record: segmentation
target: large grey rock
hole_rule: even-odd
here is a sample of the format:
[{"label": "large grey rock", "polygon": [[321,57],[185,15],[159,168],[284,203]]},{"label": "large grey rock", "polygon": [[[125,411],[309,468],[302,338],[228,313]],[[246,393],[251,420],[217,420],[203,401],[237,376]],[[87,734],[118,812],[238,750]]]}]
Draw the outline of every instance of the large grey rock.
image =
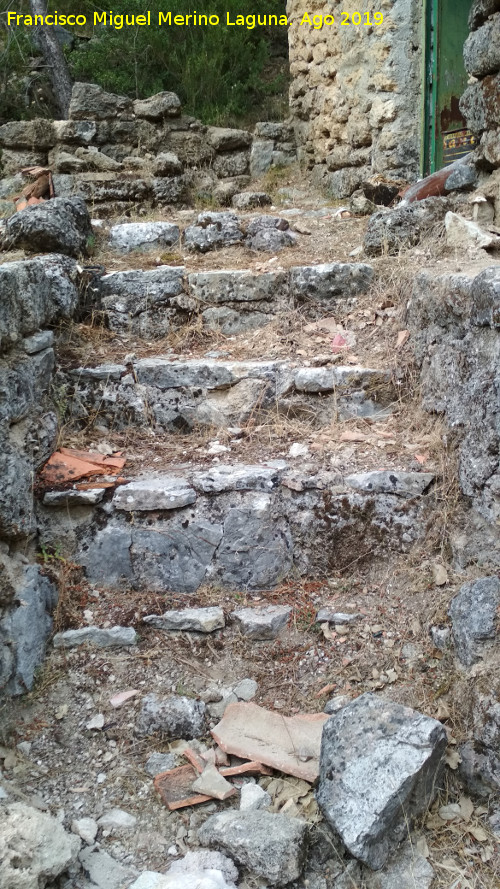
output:
[{"label": "large grey rock", "polygon": [[400,496],[412,497],[422,495],[434,480],[434,474],[430,473],[407,472],[386,470],[376,471],[354,474],[346,477],[345,481],[352,488],[370,493],[379,493],[396,494]]},{"label": "large grey rock", "polygon": [[249,166],[249,151],[229,151],[229,152],[217,154],[213,162],[213,170],[218,178],[230,178],[247,174]]},{"label": "large grey rock", "polygon": [[19,447],[0,436],[0,441],[2,446],[0,450],[0,477],[2,481],[0,488],[0,534],[8,539],[20,539],[34,532],[35,528],[33,501],[33,463],[26,453],[20,452]]},{"label": "large grey rock", "polygon": [[190,359],[183,361],[170,361],[159,358],[139,359],[134,366],[139,382],[163,390],[174,388],[182,388],[201,387],[207,390],[224,388],[238,381],[240,367],[245,367],[235,362],[222,362],[215,359]]},{"label": "large grey rock", "polygon": [[227,883],[220,869],[211,869],[201,871],[193,870],[183,873],[176,872],[164,874],[149,871],[144,872],[128,889],[235,889],[234,883]]},{"label": "large grey rock", "polygon": [[259,876],[264,877],[270,885],[283,886],[299,878],[305,858],[307,841],[307,826],[305,822],[285,815],[251,811],[247,812],[225,811],[210,817],[198,830],[198,837],[203,846],[214,846],[226,852],[240,864]]},{"label": "large grey rock", "polygon": [[158,121],[168,117],[176,117],[180,115],[181,111],[181,103],[179,98],[174,92],[164,91],[142,100],[135,100],[133,104],[133,110],[136,117],[142,118],[153,121]]},{"label": "large grey rock", "polygon": [[458,214],[448,211],[445,217],[446,241],[447,246],[463,250],[469,248],[479,248],[488,249],[497,241],[500,247],[500,240],[495,235],[491,234],[476,223]]},{"label": "large grey rock", "polygon": [[230,270],[228,271],[210,271],[194,273],[189,276],[188,281],[191,294],[204,305],[216,305],[226,303],[242,303],[262,301],[269,303],[275,302],[279,308],[286,299],[288,292],[288,285],[285,273],[281,272],[270,272],[258,274],[245,270]]},{"label": "large grey rock", "polygon": [[164,176],[163,174],[158,174],[158,177],[152,180],[152,193],[154,201],[161,205],[182,203],[187,199],[189,187],[189,177],[186,175]]},{"label": "large grey rock", "polygon": [[117,330],[128,329],[134,324],[139,324],[139,331],[149,336],[163,336],[169,330],[169,322],[165,311],[176,298],[183,296],[183,267],[160,266],[156,269],[148,270],[134,270],[112,273],[101,277],[99,284],[102,307],[107,311],[110,327]]},{"label": "large grey rock", "polygon": [[79,197],[59,197],[35,206],[28,207],[7,220],[5,238],[9,249],[22,247],[32,252],[40,252],[49,253],[53,251],[76,257],[82,253],[86,253],[92,232],[91,221],[84,200]]},{"label": "large grey rock", "polygon": [[268,194],[264,192],[240,192],[242,193],[235,194],[232,199],[232,206],[236,209],[244,211],[273,204],[272,201]]},{"label": "large grey rock", "polygon": [[239,219],[234,213],[224,212],[208,212],[200,214],[197,219],[197,223],[186,228],[184,232],[184,245],[187,249],[203,253],[219,248],[233,245],[242,241],[244,236],[239,226]]},{"label": "large grey rock", "polygon": [[467,791],[477,797],[488,798],[493,794],[496,798],[500,792],[500,756],[497,748],[493,749],[471,739],[460,746],[459,751],[461,761],[459,765],[460,777]]},{"label": "large grey rock", "polygon": [[36,146],[39,149],[43,149],[52,148],[57,140],[54,122],[47,119],[36,118],[31,120],[10,121],[0,126],[0,146],[31,149]]},{"label": "large grey rock", "polygon": [[123,118],[132,117],[132,102],[129,98],[106,92],[96,84],[90,83],[82,83],[76,82],[73,87],[68,117],[72,120],[105,120],[109,118],[121,117]]},{"label": "large grey rock", "polygon": [[380,699],[370,694],[364,694],[329,719],[323,730],[320,760],[320,775],[317,799],[325,818],[352,854],[373,869],[378,870],[384,865],[393,847],[404,837],[413,818],[425,811],[438,789],[446,743],[446,732],[440,723],[409,708]]},{"label": "large grey rock", "polygon": [[442,225],[448,206],[445,199],[432,197],[407,205],[403,205],[389,211],[379,211],[370,217],[364,240],[364,250],[370,256],[375,256],[383,254],[397,254],[402,250],[418,244],[423,236],[433,231],[437,233]]},{"label": "large grey rock", "polygon": [[395,852],[386,863],[382,871],[372,872],[365,869],[363,876],[365,889],[418,889],[429,889],[435,875],[434,871],[431,865],[418,851],[414,842],[407,842]]},{"label": "large grey rock", "polygon": [[171,696],[163,699],[154,694],[149,694],[142,699],[142,704],[135,730],[138,736],[142,737],[157,733],[166,739],[192,739],[202,736],[206,730],[205,717],[205,703],[181,696]]},{"label": "large grey rock", "polygon": [[175,631],[186,631],[208,633],[214,632],[215,630],[224,628],[225,624],[224,613],[221,607],[213,606],[215,607],[195,608],[189,608],[178,610],[170,610],[165,612],[161,615],[150,615],[143,618],[143,622],[156,628]]},{"label": "large grey rock", "polygon": [[52,884],[55,879],[66,871],[76,860],[82,841],[73,834],[67,833],[57,819],[49,815],[23,803],[14,803],[2,808],[2,820],[0,866],[0,884],[7,889],[41,889]]},{"label": "large grey rock", "polygon": [[190,519],[188,526],[182,517],[166,524],[162,523],[153,524],[145,528],[137,527],[133,529],[132,559],[136,583],[158,591],[195,592],[203,581],[216,550],[222,538],[223,528],[218,522],[201,518]]},{"label": "large grey rock", "polygon": [[[13,594],[13,600],[0,623],[0,686],[10,694],[18,695],[32,688],[36,668],[43,662],[47,642],[52,630],[52,621],[50,614],[57,601],[57,591],[53,583],[46,577],[42,575],[37,565],[18,567],[11,579]],[[4,582],[8,581],[8,572],[4,570]]]},{"label": "large grey rock", "polygon": [[370,265],[358,263],[329,263],[311,266],[298,266],[290,269],[290,294],[297,303],[309,301],[330,304],[332,300],[343,297],[351,297],[367,291],[373,278],[373,269]]},{"label": "large grey rock", "polygon": [[299,392],[314,393],[322,393],[351,388],[362,388],[368,386],[373,390],[378,382],[381,386],[388,383],[388,374],[382,371],[364,367],[350,365],[352,366],[339,366],[331,368],[315,368],[307,367],[296,370],[294,374],[294,385]]},{"label": "large grey rock", "polygon": [[247,131],[235,129],[216,127],[209,127],[207,133],[210,143],[216,151],[221,152],[244,148],[248,147],[252,140],[251,134]]},{"label": "large grey rock", "polygon": [[477,185],[477,171],[473,165],[462,164],[454,169],[450,176],[446,179],[445,186],[446,191],[463,190],[471,189]]},{"label": "large grey rock", "polygon": [[468,73],[476,77],[480,77],[497,72],[500,68],[500,12],[496,12],[481,26],[470,34],[465,41],[463,54],[465,66]]},{"label": "large grey rock", "polygon": [[254,139],[251,149],[250,156],[250,174],[252,178],[257,178],[267,172],[272,165],[274,148],[274,141],[269,139]]},{"label": "large grey rock", "polygon": [[152,170],[155,177],[170,176],[175,176],[181,174],[183,170],[183,166],[177,155],[173,152],[161,152],[154,158]]},{"label": "large grey rock", "polygon": [[131,481],[129,484],[117,487],[112,501],[114,508],[123,511],[149,511],[177,509],[195,502],[196,494],[192,487],[183,479],[169,476],[148,477]]},{"label": "large grey rock", "polygon": [[452,600],[449,608],[457,656],[465,666],[470,666],[485,654],[493,641],[497,638],[498,628],[498,610],[500,603],[500,581],[496,576],[482,578],[462,585],[457,595]]},{"label": "large grey rock", "polygon": [[468,26],[470,31],[476,30],[487,18],[499,10],[499,4],[498,0],[473,0],[469,13]]},{"label": "large grey rock", "polygon": [[270,606],[241,608],[237,609],[231,613],[231,617],[236,621],[243,635],[255,640],[270,640],[276,638],[280,631],[286,626],[292,609],[288,606]]},{"label": "large grey rock", "polygon": [[123,627],[117,626],[103,629],[93,626],[90,626],[75,630],[69,630],[58,633],[54,636],[53,643],[55,648],[70,648],[85,644],[95,645],[100,648],[119,647],[134,645],[137,641],[137,635],[135,630],[131,627]]},{"label": "large grey rock", "polygon": [[20,337],[28,335],[62,318],[69,319],[77,308],[79,296],[77,284],[78,275],[76,262],[68,257],[54,254],[30,260],[0,264],[0,348],[5,349],[15,344]]},{"label": "large grey rock", "polygon": [[123,253],[127,253],[133,250],[162,250],[175,244],[179,241],[180,234],[178,226],[167,222],[146,222],[142,223],[126,223],[113,226],[110,230],[110,247]]},{"label": "large grey rock", "polygon": [[263,589],[275,586],[286,575],[292,566],[293,546],[292,539],[286,518],[274,516],[270,494],[259,493],[248,495],[245,503],[230,508],[225,516],[223,538],[218,548],[214,572],[225,586],[232,586],[238,589]]},{"label": "large grey rock", "polygon": [[96,885],[100,889],[122,889],[130,883],[137,874],[135,870],[130,867],[121,864],[104,851],[96,851],[86,847],[78,856],[84,871],[91,881],[92,886]]},{"label": "large grey rock", "polygon": [[289,230],[289,224],[286,219],[278,217],[265,215],[254,217],[247,226],[245,242],[246,246],[250,249],[259,251],[260,250],[272,252],[281,250],[285,247],[294,246],[297,236]]}]

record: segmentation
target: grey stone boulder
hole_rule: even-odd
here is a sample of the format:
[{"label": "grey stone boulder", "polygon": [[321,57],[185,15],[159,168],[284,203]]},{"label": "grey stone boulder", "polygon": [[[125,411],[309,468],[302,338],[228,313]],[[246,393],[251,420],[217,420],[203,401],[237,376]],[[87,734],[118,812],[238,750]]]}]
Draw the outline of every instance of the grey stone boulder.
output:
[{"label": "grey stone boulder", "polygon": [[257,784],[248,783],[242,786],[240,794],[240,811],[253,811],[268,808],[271,804],[272,800],[270,794]]},{"label": "grey stone boulder", "polygon": [[261,274],[255,274],[248,270],[225,270],[223,271],[207,271],[190,274],[188,279],[190,291],[195,299],[206,305],[218,305],[226,303],[249,303],[262,301],[266,303],[274,302],[279,306],[285,303],[288,293],[288,287],[286,276],[283,272],[268,272]]},{"label": "grey stone boulder", "polygon": [[107,92],[97,85],[92,83],[82,83],[78,82],[73,85],[72,94],[68,115],[70,120],[83,120],[88,121],[105,120],[109,118],[133,118],[132,101],[128,98]]},{"label": "grey stone boulder", "polygon": [[232,199],[232,207],[238,210],[243,211],[266,206],[271,205],[272,201],[269,195],[264,192],[241,192],[234,195]]},{"label": "grey stone boulder", "polygon": [[45,149],[52,148],[56,142],[56,138],[55,123],[51,120],[40,118],[30,120],[9,121],[0,126],[0,146],[12,148]]},{"label": "grey stone boulder", "polygon": [[177,509],[196,502],[196,492],[184,479],[165,475],[158,477],[137,479],[132,481],[128,484],[117,487],[112,502],[114,508],[121,511],[131,512],[136,511],[152,511]]},{"label": "grey stone boulder", "polygon": [[498,609],[500,605],[500,580],[493,576],[463,584],[458,593],[451,601],[449,609],[456,651],[459,660],[466,666],[470,666],[482,657],[495,642],[498,632]]},{"label": "grey stone boulder", "polygon": [[182,696],[171,696],[163,699],[154,694],[149,694],[142,699],[142,705],[135,729],[137,737],[142,737],[157,733],[166,739],[192,739],[202,736],[206,730],[205,715],[205,703]]},{"label": "grey stone boulder", "polygon": [[208,138],[210,143],[216,151],[221,152],[247,148],[250,144],[252,140],[251,134],[247,131],[235,129],[216,127],[209,127],[207,133]]},{"label": "grey stone boulder", "polygon": [[5,238],[8,250],[21,247],[29,251],[46,253],[57,252],[76,257],[87,252],[89,240],[92,235],[91,221],[84,200],[79,197],[58,197],[40,204],[28,207],[7,220]]},{"label": "grey stone boulder", "polygon": [[273,163],[274,141],[270,139],[254,139],[251,149],[250,156],[250,173],[252,178],[257,178],[265,173],[269,170]]},{"label": "grey stone boulder", "polygon": [[367,255],[374,256],[385,254],[392,255],[419,243],[422,238],[426,234],[430,236],[432,232],[439,233],[444,223],[444,217],[449,207],[445,198],[432,197],[407,205],[402,205],[390,211],[379,211],[370,217],[366,231],[363,246]]},{"label": "grey stone boulder", "polygon": [[275,639],[279,633],[287,623],[292,609],[288,606],[273,606],[269,605],[255,608],[243,608],[237,609],[231,613],[231,617],[236,621],[243,635],[247,636],[251,639],[260,641]]},{"label": "grey stone boulder", "polygon": [[148,625],[159,629],[175,631],[185,631],[206,633],[210,633],[225,627],[224,611],[219,607],[215,606],[213,607],[197,608],[190,608],[166,611],[161,615],[150,615],[143,618],[143,622]]},{"label": "grey stone boulder", "polygon": [[481,26],[470,34],[465,41],[463,53],[466,71],[476,77],[480,77],[497,72],[500,68],[500,11],[497,11]]},{"label": "grey stone boulder", "polygon": [[499,5],[498,0],[473,0],[469,13],[468,24],[469,30],[472,31],[476,30],[490,16],[499,10]]},{"label": "grey stone boulder", "polygon": [[410,497],[420,496],[424,493],[434,480],[434,474],[430,473],[409,472],[385,470],[375,471],[353,474],[345,478],[346,483],[354,489],[373,494],[395,494],[399,496]]},{"label": "grey stone boulder", "polygon": [[403,839],[413,818],[425,811],[437,792],[443,767],[443,757],[447,742],[445,730],[439,722],[406,707],[378,698],[371,694],[364,694],[329,719],[324,726],[321,745],[319,786],[317,800],[327,822],[340,837],[350,853],[374,870],[382,868],[394,847]]},{"label": "grey stone boulder", "polygon": [[36,668],[43,662],[47,643],[52,630],[52,620],[50,615],[57,601],[57,590],[53,583],[46,577],[42,575],[37,565],[13,567],[10,571],[2,566],[4,587],[9,583],[13,598],[0,623],[0,687],[14,696],[32,688]]},{"label": "grey stone boulder", "polygon": [[281,217],[267,216],[258,216],[251,220],[247,227],[246,233],[245,244],[251,250],[273,252],[278,251],[284,248],[293,246],[297,240],[297,236],[289,230],[289,224],[287,220]]},{"label": "grey stone boulder", "polygon": [[110,230],[109,244],[111,248],[122,253],[127,253],[134,250],[146,251],[151,250],[162,250],[178,243],[180,236],[179,226],[165,222],[145,222],[143,223],[126,223],[113,226]]},{"label": "grey stone boulder", "polygon": [[284,886],[300,877],[305,858],[307,845],[307,824],[299,819],[260,811],[239,812],[235,811],[225,811],[210,817],[198,830],[198,837],[202,845],[218,848],[229,855],[238,863],[257,875],[265,878],[266,882],[274,886]]},{"label": "grey stone boulder", "polygon": [[133,110],[136,117],[152,121],[159,121],[167,117],[176,117],[180,115],[181,111],[181,103],[179,98],[175,93],[168,91],[164,91],[143,100],[135,100],[133,104]]},{"label": "grey stone boulder", "polygon": [[413,842],[407,842],[396,851],[386,863],[382,871],[374,872],[364,869],[363,877],[365,889],[429,889],[434,878],[435,873],[431,865],[424,856],[419,853],[413,837]]},{"label": "grey stone boulder", "polygon": [[218,178],[231,178],[247,174],[249,166],[249,151],[230,151],[217,154],[213,162],[213,171]]},{"label": "grey stone boulder", "polygon": [[497,749],[493,749],[475,740],[464,742],[459,748],[460,758],[459,771],[460,777],[467,791],[476,797],[485,798],[491,797],[492,793],[497,798],[500,792],[500,756]]},{"label": "grey stone boulder", "polygon": [[58,633],[54,636],[53,643],[55,648],[70,648],[85,644],[94,645],[99,648],[121,647],[133,645],[137,644],[137,635],[135,630],[130,627],[123,627],[117,626],[103,629],[93,626],[90,626],[75,630],[69,630]]},{"label": "grey stone boulder", "polygon": [[153,178],[151,185],[153,198],[155,202],[161,205],[173,205],[182,203],[187,199],[189,187],[189,177],[185,174],[173,176],[160,176]]},{"label": "grey stone boulder", "polygon": [[19,802],[2,807],[1,851],[0,860],[0,885],[6,889],[39,889],[52,884],[62,874],[75,863],[81,844],[81,839],[73,834],[67,833],[57,819],[32,807]]},{"label": "grey stone boulder", "polygon": [[310,266],[298,266],[290,269],[290,294],[296,303],[311,301],[329,305],[333,299],[355,296],[368,290],[373,278],[373,267],[367,264],[359,263],[341,263],[337,262]]},{"label": "grey stone boulder", "polygon": [[463,164],[455,168],[455,169],[445,181],[445,187],[446,191],[465,190],[474,188],[477,184],[477,171],[473,165]]},{"label": "grey stone boulder", "polygon": [[228,491],[255,490],[270,491],[277,487],[281,470],[276,466],[232,464],[216,466],[210,469],[197,471],[193,475],[193,484],[198,491],[205,493],[220,493]]},{"label": "grey stone boulder", "polygon": [[160,319],[158,315],[161,308],[169,306],[172,300],[183,294],[183,267],[161,266],[150,270],[133,270],[111,273],[102,277],[99,282],[99,291],[102,308],[107,312],[110,328],[117,329],[128,328],[136,318],[139,324],[145,319],[151,318],[150,334],[163,336],[169,327],[168,319]]},{"label": "grey stone boulder", "polygon": [[181,174],[183,171],[183,165],[176,154],[173,152],[161,152],[155,156],[152,167],[152,172],[155,177],[174,176]]},{"label": "grey stone boulder", "polygon": [[199,215],[196,224],[186,228],[184,232],[184,246],[189,250],[204,253],[211,250],[240,243],[244,236],[239,226],[239,219],[235,214],[225,211],[220,212],[207,212]]}]

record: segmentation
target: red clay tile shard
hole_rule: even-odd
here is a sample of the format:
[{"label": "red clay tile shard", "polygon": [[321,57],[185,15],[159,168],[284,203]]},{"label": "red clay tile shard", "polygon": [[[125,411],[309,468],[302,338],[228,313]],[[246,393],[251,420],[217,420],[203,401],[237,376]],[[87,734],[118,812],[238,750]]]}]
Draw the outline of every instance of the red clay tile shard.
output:
[{"label": "red clay tile shard", "polygon": [[201,755],[191,749],[192,748],[187,747],[184,751],[183,755],[191,764],[198,773],[201,774],[206,766],[206,762]]},{"label": "red clay tile shard", "polygon": [[66,448],[62,448],[52,454],[40,473],[40,480],[47,485],[61,485],[78,479],[109,474],[122,469],[126,461],[124,457],[104,457],[98,454]]},{"label": "red clay tile shard", "polygon": [[[211,732],[218,745],[226,752],[246,758],[251,758],[286,773],[313,783],[317,779],[319,772],[319,759],[323,724],[330,717],[325,713],[303,714],[292,717],[285,717],[278,713],[267,710],[251,703],[235,703],[228,706],[221,721]],[[227,777],[228,771],[221,768],[221,773]]]},{"label": "red clay tile shard", "polygon": [[192,788],[193,783],[198,776],[197,773],[191,765],[187,765],[175,768],[159,774],[154,778],[154,786],[162,801],[167,807],[171,811],[184,807],[193,805],[211,800],[210,796],[199,794],[194,794]]}]

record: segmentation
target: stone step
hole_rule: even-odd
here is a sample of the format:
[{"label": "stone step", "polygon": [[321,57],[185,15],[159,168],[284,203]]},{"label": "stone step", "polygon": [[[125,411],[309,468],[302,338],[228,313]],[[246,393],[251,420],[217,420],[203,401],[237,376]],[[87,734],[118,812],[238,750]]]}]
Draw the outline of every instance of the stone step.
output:
[{"label": "stone step", "polygon": [[91,417],[97,418],[100,426],[119,431],[132,426],[148,426],[159,432],[190,432],[196,427],[205,426],[223,428],[245,424],[251,418],[263,417],[272,411],[275,415],[307,419],[317,426],[324,426],[336,419],[345,419],[357,416],[381,418],[390,415],[390,405],[397,396],[388,371],[358,366],[302,367],[286,360],[264,361],[236,361],[208,358],[184,360],[157,357],[138,359],[129,364],[107,364],[91,368],[77,368],[69,373],[68,403],[74,419],[88,422]]},{"label": "stone step", "polygon": [[184,266],[162,266],[148,270],[135,269],[112,272],[101,277],[95,275],[88,287],[94,306],[105,313],[111,330],[153,339],[165,336],[169,331],[179,328],[188,320],[199,316],[207,329],[230,335],[254,329],[268,323],[282,312],[303,307],[321,312],[334,311],[340,299],[343,310],[349,307],[354,299],[369,289],[374,275],[372,266],[362,263],[333,262],[258,273],[251,270],[234,270],[230,269],[189,273]]},{"label": "stone step", "polygon": [[291,573],[323,574],[367,557],[374,559],[390,550],[405,551],[424,534],[433,497],[425,496],[435,477],[430,473],[389,470],[357,473],[344,477],[334,471],[320,470],[313,474],[291,468],[284,460],[255,464],[232,464],[186,468],[144,475],[105,493],[101,504],[84,506],[79,499],[73,506],[69,490],[62,506],[38,504],[39,527],[57,528],[61,543],[73,560],[85,567],[89,581],[106,586],[192,594],[205,582],[235,589],[273,588]]}]

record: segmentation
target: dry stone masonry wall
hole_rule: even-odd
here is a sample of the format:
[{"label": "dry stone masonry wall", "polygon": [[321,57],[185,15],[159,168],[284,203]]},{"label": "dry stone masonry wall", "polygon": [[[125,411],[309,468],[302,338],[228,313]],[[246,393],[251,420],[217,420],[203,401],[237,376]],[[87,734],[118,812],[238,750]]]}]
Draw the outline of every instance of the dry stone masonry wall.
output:
[{"label": "dry stone masonry wall", "polygon": [[[384,19],[382,25],[358,25],[341,25],[341,11],[352,15],[360,6],[353,0],[340,3],[321,0],[288,0],[287,13],[293,23],[289,31],[291,84],[290,107],[294,117],[300,158],[335,197],[342,198],[351,194],[364,180],[377,173],[393,179],[410,180],[418,175],[420,142],[420,37],[422,5],[418,0],[370,0],[362,5],[372,20],[374,11],[382,11]],[[317,29],[299,24],[305,12],[315,16],[335,15],[335,24]]]},{"label": "dry stone masonry wall", "polygon": [[53,171],[55,193],[59,196],[79,195],[97,209],[119,212],[129,205],[148,205],[185,204],[192,193],[208,198],[213,197],[225,205],[250,182],[250,172],[254,176],[262,175],[272,166],[289,164],[296,159],[294,133],[289,124],[263,122],[256,125],[254,135],[244,130],[205,126],[200,121],[182,114],[180,101],[174,93],[164,92],[143,100],[133,100],[106,92],[94,84],[76,83],[73,89],[68,121],[41,120],[9,122],[0,127],[1,164],[5,180],[0,185],[0,199],[20,191],[23,183],[17,175],[22,168],[34,165],[49,165]]}]

